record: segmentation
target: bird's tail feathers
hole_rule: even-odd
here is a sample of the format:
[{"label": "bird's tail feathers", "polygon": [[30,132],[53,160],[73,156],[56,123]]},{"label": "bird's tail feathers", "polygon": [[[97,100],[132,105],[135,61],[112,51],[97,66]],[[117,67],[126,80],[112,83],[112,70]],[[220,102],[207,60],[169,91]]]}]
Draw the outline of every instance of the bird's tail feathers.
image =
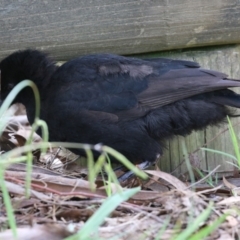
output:
[{"label": "bird's tail feathers", "polygon": [[215,94],[211,96],[211,102],[217,103],[218,104],[225,105],[237,108],[240,108],[240,94],[238,94],[228,89],[224,89],[226,90],[215,91],[214,93]]}]

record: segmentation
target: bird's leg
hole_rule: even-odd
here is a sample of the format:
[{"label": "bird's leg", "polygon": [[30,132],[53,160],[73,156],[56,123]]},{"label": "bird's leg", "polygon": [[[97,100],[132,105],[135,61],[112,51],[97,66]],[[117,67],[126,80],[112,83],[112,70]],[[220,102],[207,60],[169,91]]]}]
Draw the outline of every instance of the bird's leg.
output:
[{"label": "bird's leg", "polygon": [[[119,182],[123,182],[127,180],[133,176],[136,175],[131,171],[129,171],[125,173],[118,178]],[[153,165],[156,162],[145,161],[140,164],[136,166],[138,167],[138,168],[142,170],[143,170]]]},{"label": "bird's leg", "polygon": [[122,170],[126,167],[122,165],[120,166],[118,166],[112,170],[114,170],[114,172],[121,170]]}]

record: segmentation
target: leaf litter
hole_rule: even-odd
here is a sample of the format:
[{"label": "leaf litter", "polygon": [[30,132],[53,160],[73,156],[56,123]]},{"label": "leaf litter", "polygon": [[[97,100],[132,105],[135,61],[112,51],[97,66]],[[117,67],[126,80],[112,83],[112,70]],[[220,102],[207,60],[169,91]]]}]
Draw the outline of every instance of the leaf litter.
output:
[{"label": "leaf litter", "polygon": [[[178,239],[185,230],[195,223],[194,221],[209,207],[209,202],[213,203],[209,214],[204,221],[197,223],[197,229],[191,234],[198,233],[206,227],[211,225],[224,214],[227,214],[225,219],[206,239],[240,239],[240,217],[240,179],[235,177],[218,180],[216,187],[211,187],[206,183],[204,178],[193,184],[182,181],[172,175],[161,171],[157,169],[144,171],[149,175],[148,181],[132,180],[126,187],[140,185],[142,190],[137,193],[126,202],[121,203],[105,220],[104,224],[99,227],[98,232],[99,239]],[[82,160],[76,161],[79,157],[64,148],[49,148],[45,155],[34,153],[35,159],[31,177],[31,189],[29,198],[25,198],[25,187],[26,165],[22,163],[11,164],[5,172],[5,183],[10,195],[15,217],[17,223],[18,239],[63,239],[79,231],[87,220],[96,212],[107,197],[101,177],[96,180],[96,191],[92,192],[87,177],[88,172],[86,166],[82,165]],[[32,129],[27,122],[24,108],[20,105],[15,105],[8,111],[12,111],[12,116],[0,140],[1,151],[8,151],[14,147],[23,146]],[[0,194],[0,239],[14,239],[11,229],[7,229],[7,217],[2,194]],[[42,141],[36,133],[33,138],[35,142]],[[217,168],[207,175],[211,176]]]}]

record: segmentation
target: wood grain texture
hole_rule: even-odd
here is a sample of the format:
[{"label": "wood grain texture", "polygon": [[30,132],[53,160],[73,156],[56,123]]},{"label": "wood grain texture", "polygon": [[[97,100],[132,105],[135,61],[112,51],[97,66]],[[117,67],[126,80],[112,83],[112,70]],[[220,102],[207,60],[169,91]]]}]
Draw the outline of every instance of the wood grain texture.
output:
[{"label": "wood grain texture", "polygon": [[22,49],[32,47],[48,51],[58,60],[66,60],[84,54],[100,52],[109,52],[121,54],[132,54],[190,47],[222,44],[231,43],[240,43],[240,4],[239,0],[230,0],[226,1],[214,0],[181,0],[183,1],[175,0],[123,0],[119,1],[115,0],[60,0],[56,1],[52,0],[45,0],[41,1],[33,0],[2,0],[0,4],[0,59],[5,56],[18,49]]}]

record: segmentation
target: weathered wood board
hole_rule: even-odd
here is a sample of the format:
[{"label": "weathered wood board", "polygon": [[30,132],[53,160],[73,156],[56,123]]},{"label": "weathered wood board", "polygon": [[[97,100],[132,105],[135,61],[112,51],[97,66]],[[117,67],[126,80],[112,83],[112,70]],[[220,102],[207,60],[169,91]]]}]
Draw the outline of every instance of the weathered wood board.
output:
[{"label": "weathered wood board", "polygon": [[[195,50],[175,51],[171,51],[157,54],[145,55],[143,56],[160,56],[178,59],[184,59],[199,62],[203,68],[221,71],[227,73],[231,78],[240,79],[240,45],[235,46],[216,47],[193,49]],[[219,135],[223,130],[227,128],[227,124],[222,125],[217,127],[209,127],[206,131],[194,132],[189,136],[185,138],[188,153],[192,153],[199,148],[205,143],[207,142],[207,148],[223,151],[227,153],[235,155],[232,142],[228,130]],[[164,153],[164,155],[160,161],[160,168],[165,171],[170,172],[175,171],[172,173],[178,176],[186,171],[186,168],[184,160],[182,144],[182,138],[180,137],[170,141],[166,144],[168,148]],[[195,162],[195,165],[204,170],[213,170],[218,165],[222,165],[218,170],[219,175],[225,175],[232,174],[233,166],[226,161],[233,161],[225,156],[214,153],[206,152],[199,150],[190,157],[190,161]],[[240,138],[240,118],[231,119],[239,141]],[[240,93],[240,89],[233,89]],[[240,111],[237,111],[238,115]],[[211,141],[214,137],[215,139]]]},{"label": "weathered wood board", "polygon": [[234,43],[240,43],[240,0],[229,0],[225,1],[217,0],[161,0],[157,1],[147,0],[123,0],[119,1],[115,0],[100,0],[96,1],[84,0],[60,0],[56,1],[52,0],[37,1],[27,0],[4,0],[0,2],[0,59],[5,56],[16,50],[32,47],[48,51],[58,60],[66,60],[83,54],[101,52],[109,52],[121,54],[128,54],[143,53],[163,50]]}]

